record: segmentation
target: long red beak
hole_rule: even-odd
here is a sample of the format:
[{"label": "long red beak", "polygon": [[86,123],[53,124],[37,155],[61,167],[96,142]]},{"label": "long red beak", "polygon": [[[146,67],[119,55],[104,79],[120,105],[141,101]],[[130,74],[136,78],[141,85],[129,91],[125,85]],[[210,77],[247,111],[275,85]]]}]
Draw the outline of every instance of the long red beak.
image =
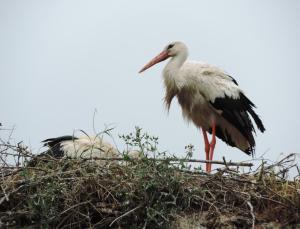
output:
[{"label": "long red beak", "polygon": [[160,62],[165,60],[170,57],[167,51],[162,51],[160,54],[155,57],[142,68],[139,72],[140,73],[141,73],[152,66]]}]

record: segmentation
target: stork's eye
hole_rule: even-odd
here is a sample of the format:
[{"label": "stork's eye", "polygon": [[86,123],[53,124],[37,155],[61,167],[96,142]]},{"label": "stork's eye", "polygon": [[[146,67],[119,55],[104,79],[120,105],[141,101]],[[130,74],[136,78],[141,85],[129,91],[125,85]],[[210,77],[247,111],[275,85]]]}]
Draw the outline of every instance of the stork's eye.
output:
[{"label": "stork's eye", "polygon": [[168,45],[167,49],[171,49],[174,45],[175,44],[172,44]]}]

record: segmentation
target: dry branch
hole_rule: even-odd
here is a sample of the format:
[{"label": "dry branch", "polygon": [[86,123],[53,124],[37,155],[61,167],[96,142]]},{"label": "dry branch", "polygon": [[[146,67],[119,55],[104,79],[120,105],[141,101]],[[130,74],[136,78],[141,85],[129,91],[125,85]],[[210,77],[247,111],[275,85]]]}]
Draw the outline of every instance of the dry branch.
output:
[{"label": "dry branch", "polygon": [[[187,163],[185,162],[196,163],[207,163],[223,165],[230,166],[253,167],[253,163],[237,162],[230,162],[232,161],[226,162],[222,161],[208,160],[188,159],[184,159],[176,158],[171,157],[173,158],[162,158],[164,159],[158,158],[146,158],[146,160],[150,160],[158,162],[182,162]],[[115,161],[140,161],[144,159],[140,159],[116,158],[96,158],[94,157],[90,159],[92,160],[96,160]]]}]

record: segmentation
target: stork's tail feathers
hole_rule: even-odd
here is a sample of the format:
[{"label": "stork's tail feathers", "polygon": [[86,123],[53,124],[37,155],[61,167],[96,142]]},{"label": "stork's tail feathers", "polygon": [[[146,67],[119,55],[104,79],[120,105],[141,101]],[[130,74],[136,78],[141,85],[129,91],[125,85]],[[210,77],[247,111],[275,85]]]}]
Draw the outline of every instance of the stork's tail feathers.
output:
[{"label": "stork's tail feathers", "polygon": [[256,124],[258,129],[263,133],[265,130],[265,128],[262,122],[262,121],[259,117],[255,112],[255,111],[252,109],[256,107],[253,102],[249,99],[242,93],[239,95],[241,96],[243,100],[245,105],[247,105],[247,110],[253,119]]},{"label": "stork's tail feathers", "polygon": [[79,139],[77,137],[69,135],[65,135],[67,136],[63,136],[55,138],[51,138],[43,140],[42,143],[44,143],[43,147],[44,146],[49,146],[50,148],[55,146],[64,141],[73,140]]},{"label": "stork's tail feathers", "polygon": [[42,145],[50,148],[45,151],[45,152],[39,155],[47,155],[53,157],[60,158],[64,156],[64,153],[62,149],[61,151],[61,143],[65,141],[73,141],[79,138],[69,135],[65,135],[67,136],[63,136],[55,138],[51,138],[43,140],[42,143],[44,143],[44,145]]},{"label": "stork's tail feathers", "polygon": [[49,149],[33,158],[27,163],[27,166],[31,167],[35,167],[38,162],[38,159],[50,157],[60,158],[64,156],[64,152],[61,150],[61,146],[60,143],[64,141],[73,140],[79,139],[74,136],[68,135],[65,136],[63,136],[55,138],[51,138],[43,140],[42,143],[44,143],[43,147],[44,146],[49,147]]},{"label": "stork's tail feathers", "polygon": [[265,130],[265,128],[262,122],[262,121],[252,108],[248,110],[251,116],[255,122],[259,130],[263,133]]}]

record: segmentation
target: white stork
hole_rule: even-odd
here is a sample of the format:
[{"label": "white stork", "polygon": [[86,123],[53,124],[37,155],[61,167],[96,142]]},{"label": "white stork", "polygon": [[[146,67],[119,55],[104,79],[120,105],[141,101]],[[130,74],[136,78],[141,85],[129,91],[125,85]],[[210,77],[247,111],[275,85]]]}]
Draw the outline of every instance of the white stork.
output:
[{"label": "white stork", "polygon": [[[118,158],[123,156],[119,151],[108,142],[103,140],[102,136],[83,136],[77,137],[69,135],[54,138],[50,138],[42,141],[48,149],[36,157],[46,156],[50,156],[56,158],[63,158],[82,159],[93,160],[100,165],[105,165],[107,162],[103,160],[97,160],[97,158]],[[141,156],[139,151],[132,150],[128,152],[128,157],[137,159]],[[29,161],[28,166],[35,166],[36,162],[35,157],[33,160]],[[107,164],[115,163],[119,163],[116,161],[112,161]]]},{"label": "white stork", "polygon": [[[155,57],[140,70],[139,74],[154,65],[169,58],[171,58],[163,70],[163,76],[166,92],[164,100],[167,108],[169,111],[172,99],[176,96],[182,109],[183,117],[192,122],[199,128],[201,128],[204,137],[206,160],[212,160],[216,141],[216,136],[221,139],[229,145],[238,148],[249,155],[254,153],[255,145],[255,141],[253,135],[255,132],[250,116],[252,117],[258,128],[262,132],[266,131],[260,117],[252,110],[255,106],[245,95],[234,79],[221,69],[206,63],[187,60],[188,54],[188,48],[183,42],[172,42],[166,46],[160,54]],[[206,162],[206,171],[211,172],[211,164]],[[213,135],[209,143],[207,132]]]},{"label": "white stork", "polygon": [[105,141],[99,136],[83,136],[79,137],[71,136],[61,136],[63,137],[51,138],[41,141],[45,144],[43,145],[49,148],[47,151],[48,154],[57,158],[63,157],[72,158],[79,158],[84,159],[101,158],[99,157],[108,158],[119,157],[119,152],[109,143]]}]

